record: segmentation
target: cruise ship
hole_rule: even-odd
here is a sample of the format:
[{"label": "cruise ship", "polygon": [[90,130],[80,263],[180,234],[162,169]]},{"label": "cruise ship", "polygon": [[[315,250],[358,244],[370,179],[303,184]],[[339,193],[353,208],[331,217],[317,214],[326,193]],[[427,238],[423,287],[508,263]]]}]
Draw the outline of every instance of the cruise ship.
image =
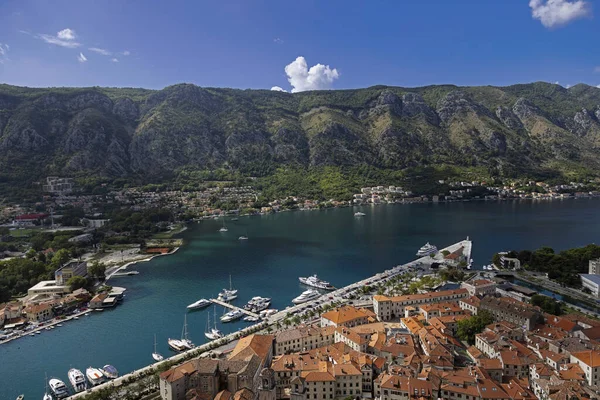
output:
[{"label": "cruise ship", "polygon": [[68,377],[71,384],[75,392],[78,393],[83,391],[87,389],[87,383],[83,374],[80,370],[73,368],[68,371]]},{"label": "cruise ship", "polygon": [[230,322],[238,319],[242,317],[244,314],[241,310],[236,309],[229,312],[222,316],[220,319],[223,322]]},{"label": "cruise ship", "polygon": [[300,277],[299,280],[302,284],[320,289],[329,290],[333,290],[335,289],[329,282],[319,279],[316,274],[309,277]]},{"label": "cruise ship", "polygon": [[104,374],[98,369],[92,367],[88,367],[86,370],[86,375],[91,385],[94,386],[98,385],[104,382],[105,380]]},{"label": "cruise ship", "polygon": [[110,365],[104,365],[104,366],[101,370],[102,372],[107,378],[112,379],[116,379],[118,376],[118,371],[114,366]]},{"label": "cruise ship", "polygon": [[293,299],[292,302],[295,304],[301,304],[309,301],[321,296],[321,295],[322,294],[315,290],[311,289],[304,291],[301,295]]},{"label": "cruise ship", "polygon": [[432,245],[428,242],[423,246],[422,246],[416,254],[418,256],[422,257],[430,255],[436,253],[438,251],[436,246]]},{"label": "cruise ship", "polygon": [[203,298],[193,303],[188,305],[187,308],[188,310],[192,310],[204,308],[210,305],[211,303],[210,301]]},{"label": "cruise ship", "polygon": [[60,380],[55,378],[51,378],[48,383],[51,391],[57,399],[62,399],[68,397],[69,395],[68,389],[64,382]]}]

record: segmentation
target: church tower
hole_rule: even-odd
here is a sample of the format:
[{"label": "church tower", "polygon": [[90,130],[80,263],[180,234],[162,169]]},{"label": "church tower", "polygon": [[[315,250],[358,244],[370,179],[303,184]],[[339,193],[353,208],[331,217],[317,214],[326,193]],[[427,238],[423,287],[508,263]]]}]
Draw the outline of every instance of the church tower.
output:
[{"label": "church tower", "polygon": [[269,368],[264,368],[261,372],[259,378],[260,382],[258,393],[258,400],[276,400],[276,391],[274,375],[274,371]]}]

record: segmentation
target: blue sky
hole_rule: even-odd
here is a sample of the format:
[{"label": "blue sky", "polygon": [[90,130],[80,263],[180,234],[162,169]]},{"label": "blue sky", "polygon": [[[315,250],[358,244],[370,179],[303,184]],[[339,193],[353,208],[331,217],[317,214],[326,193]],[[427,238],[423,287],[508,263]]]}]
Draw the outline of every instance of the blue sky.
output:
[{"label": "blue sky", "polygon": [[187,82],[202,86],[269,89],[274,86],[296,91],[312,89],[365,87],[380,84],[409,87],[445,83],[461,85],[501,85],[537,81],[559,82],[565,86],[581,82],[593,85],[600,85],[600,55],[596,49],[600,31],[595,14],[600,7],[596,0],[526,0],[330,1],[133,1],[0,0],[0,82],[28,86],[118,86],[160,88],[174,83]]}]

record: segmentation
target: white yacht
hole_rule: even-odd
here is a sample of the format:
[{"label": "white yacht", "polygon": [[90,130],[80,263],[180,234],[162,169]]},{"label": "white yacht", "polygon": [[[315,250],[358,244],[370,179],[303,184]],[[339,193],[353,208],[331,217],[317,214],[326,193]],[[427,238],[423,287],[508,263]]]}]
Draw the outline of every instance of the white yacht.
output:
[{"label": "white yacht", "polygon": [[100,384],[104,382],[105,380],[104,374],[103,374],[101,370],[96,368],[90,367],[89,366],[86,370],[86,375],[88,380],[92,386],[95,386]]},{"label": "white yacht", "polygon": [[193,303],[188,305],[187,308],[188,310],[192,310],[204,308],[210,305],[211,303],[210,301],[203,298]]},{"label": "white yacht", "polygon": [[255,322],[259,321],[260,318],[259,317],[251,316],[247,316],[243,318],[244,321],[251,322]]},{"label": "white yacht", "polygon": [[104,365],[102,369],[101,370],[104,375],[109,379],[115,379],[119,376],[118,371],[114,366],[110,365]]},{"label": "white yacht", "polygon": [[57,399],[62,399],[68,397],[69,395],[68,389],[64,382],[56,378],[51,378],[48,383],[51,391]]},{"label": "white yacht", "polygon": [[238,240],[243,241],[248,240],[248,237],[244,235],[240,236],[239,236]]},{"label": "white yacht", "polygon": [[416,254],[418,256],[422,257],[430,255],[436,253],[438,251],[436,246],[432,245],[428,242],[425,245],[420,248]]},{"label": "white yacht", "polygon": [[322,294],[315,290],[311,289],[304,291],[301,295],[293,299],[292,302],[295,304],[299,304],[307,302],[321,296],[321,295]]},{"label": "white yacht", "polygon": [[264,298],[259,296],[255,296],[257,297],[254,297],[245,305],[243,307],[245,310],[250,311],[256,313],[263,310],[268,308],[271,302],[271,298]]},{"label": "white yacht", "polygon": [[205,333],[206,338],[210,340],[216,340],[222,338],[223,336],[222,332],[216,327],[216,308],[215,306],[214,321],[214,327],[210,328],[210,312],[209,312],[207,320],[207,325]]},{"label": "white yacht", "polygon": [[154,335],[154,351],[152,354],[152,358],[156,361],[162,361],[164,358],[161,354],[157,352],[157,346],[156,335]]},{"label": "white yacht", "polygon": [[175,351],[180,352],[187,350],[187,347],[185,343],[184,343],[179,339],[173,339],[169,338],[168,340],[168,344],[171,349]]},{"label": "white yacht", "polygon": [[313,287],[326,290],[333,290],[335,289],[329,282],[319,279],[316,274],[309,277],[299,277],[299,280],[302,284]]},{"label": "white yacht", "polygon": [[359,217],[364,216],[367,214],[360,212],[355,212],[354,215],[355,217]]},{"label": "white yacht", "polygon": [[194,345],[188,337],[187,326],[187,314],[184,317],[184,322],[181,339],[174,339],[168,338],[168,344],[171,349],[179,352],[188,350],[193,349]]},{"label": "white yacht", "polygon": [[279,311],[276,309],[266,309],[268,310],[264,310],[259,313],[260,318],[266,319],[267,318],[272,315],[277,313]]},{"label": "white yacht", "polygon": [[80,370],[73,368],[68,371],[68,377],[71,384],[75,392],[78,393],[83,391],[87,389],[87,383],[83,374]]},{"label": "white yacht", "polygon": [[227,313],[219,319],[223,322],[230,322],[238,319],[242,317],[244,314],[241,310],[236,309]]}]

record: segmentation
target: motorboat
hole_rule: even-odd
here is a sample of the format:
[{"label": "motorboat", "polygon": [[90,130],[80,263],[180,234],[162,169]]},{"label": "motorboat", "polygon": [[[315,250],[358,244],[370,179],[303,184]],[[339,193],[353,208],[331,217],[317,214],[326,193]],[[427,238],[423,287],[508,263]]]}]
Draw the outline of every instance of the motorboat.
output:
[{"label": "motorboat", "polygon": [[88,367],[86,370],[86,375],[88,380],[92,386],[95,386],[100,384],[104,382],[105,381],[105,377],[101,370],[93,367]]},{"label": "motorboat", "polygon": [[364,216],[367,214],[360,212],[355,212],[354,215],[355,217],[359,217]]},{"label": "motorboat", "polygon": [[240,310],[238,308],[227,313],[219,319],[223,322],[230,322],[239,319],[245,314]]},{"label": "motorboat", "polygon": [[313,289],[309,289],[309,290],[304,291],[301,295],[293,299],[292,302],[295,304],[301,304],[317,298],[321,296],[321,293]]},{"label": "motorboat", "polygon": [[114,366],[110,365],[104,365],[102,369],[101,368],[102,373],[108,378],[111,379],[115,379],[119,376],[118,371]]},{"label": "motorboat", "polygon": [[188,310],[192,310],[204,308],[210,305],[212,303],[208,300],[203,298],[201,299],[188,305],[187,308]]},{"label": "motorboat", "polygon": [[239,236],[238,240],[243,241],[248,240],[248,237],[244,235],[240,236]]},{"label": "motorboat", "polygon": [[69,396],[69,392],[67,387],[64,382],[56,378],[51,378],[48,383],[51,391],[57,399],[61,399],[65,398]]},{"label": "motorboat", "polygon": [[169,338],[167,342],[168,342],[169,348],[173,350],[174,351],[181,352],[187,350],[188,350],[187,345],[184,343],[179,339],[173,339]]},{"label": "motorboat", "polygon": [[420,248],[416,254],[416,255],[421,257],[428,256],[435,253],[438,251],[436,246],[432,245],[428,242],[425,245]]},{"label": "motorboat", "polygon": [[210,327],[210,311],[208,314],[206,332],[205,330],[205,335],[207,339],[212,340],[216,340],[221,338],[224,336],[222,332],[218,329],[217,330],[216,319],[216,308],[215,306],[214,319],[214,327]]},{"label": "motorboat", "polygon": [[309,277],[299,277],[299,280],[302,284],[320,289],[329,290],[334,290],[335,288],[329,282],[319,279],[316,274]]},{"label": "motorboat", "polygon": [[230,284],[230,288],[228,289],[224,289],[219,293],[218,298],[220,300],[226,302],[233,300],[238,297],[237,296],[238,291],[237,289],[233,289],[232,282],[231,273],[229,276]]},{"label": "motorboat", "polygon": [[87,383],[84,374],[78,369],[73,368],[68,371],[68,377],[71,384],[75,392],[78,393],[83,391],[87,389]]},{"label": "motorboat", "polygon": [[264,310],[259,313],[260,318],[266,319],[267,318],[272,315],[277,313],[279,311],[276,309],[266,309],[268,310]]},{"label": "motorboat", "polygon": [[157,352],[157,346],[156,335],[154,335],[154,350],[152,354],[152,358],[156,361],[162,361],[164,358],[161,354]]},{"label": "motorboat", "polygon": [[243,318],[244,321],[249,322],[255,322],[259,321],[260,318],[255,316],[247,316]]}]

